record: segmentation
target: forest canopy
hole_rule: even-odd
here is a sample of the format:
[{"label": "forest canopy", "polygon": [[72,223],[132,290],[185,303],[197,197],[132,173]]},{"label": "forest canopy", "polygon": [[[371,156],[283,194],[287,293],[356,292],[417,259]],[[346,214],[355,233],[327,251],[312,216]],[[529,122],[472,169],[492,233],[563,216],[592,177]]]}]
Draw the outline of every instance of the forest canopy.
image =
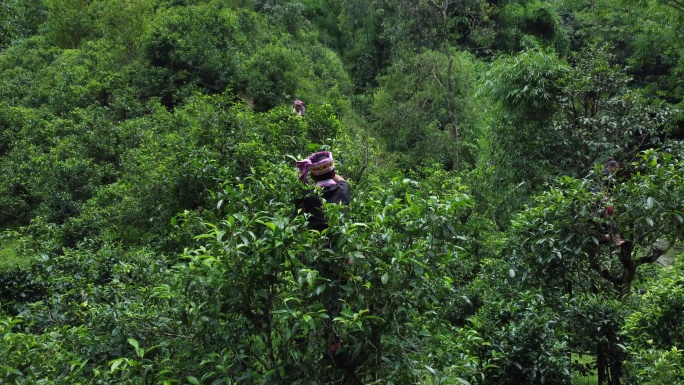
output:
[{"label": "forest canopy", "polygon": [[[510,0],[4,0],[0,10],[0,383],[17,384],[585,384],[676,384],[684,381],[684,293],[682,289],[684,220],[684,9],[677,0]],[[295,162],[319,151],[330,151],[351,192],[348,206],[320,200],[321,188],[301,184]],[[326,229],[313,231],[301,200],[315,195],[325,216]],[[293,107],[294,100],[304,101],[301,114]]]}]

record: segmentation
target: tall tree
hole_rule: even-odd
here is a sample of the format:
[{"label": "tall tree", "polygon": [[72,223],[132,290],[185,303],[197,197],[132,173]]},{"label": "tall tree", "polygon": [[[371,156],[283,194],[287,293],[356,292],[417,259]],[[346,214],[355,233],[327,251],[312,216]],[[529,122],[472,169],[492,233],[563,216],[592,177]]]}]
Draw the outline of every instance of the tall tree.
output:
[{"label": "tall tree", "polygon": [[[647,150],[639,155],[638,160],[626,167],[632,170],[629,177],[619,178],[610,195],[615,214],[614,221],[628,241],[620,247],[613,246],[612,241],[606,244],[600,239],[609,231],[605,228],[607,219],[599,214],[604,208],[602,204],[605,191],[595,189],[595,180],[579,180],[567,177],[562,179],[560,185],[538,196],[533,204],[519,215],[514,222],[506,251],[524,287],[541,288],[549,296],[559,299],[566,294],[596,291],[625,303],[632,292],[632,286],[641,267],[653,263],[676,243],[684,239],[684,165],[680,144],[668,151]],[[620,384],[623,357],[618,339],[613,339],[611,344],[607,345],[592,341],[597,350],[596,354],[604,365],[600,370],[607,374],[603,383]],[[592,322],[604,322],[600,317]],[[561,307],[566,305],[557,301]]]},{"label": "tall tree", "polygon": [[602,48],[590,47],[574,54],[570,59],[571,69],[564,78],[562,93],[559,97],[560,110],[548,130],[553,138],[548,156],[549,161],[559,172],[579,177],[586,175],[594,164],[603,161],[610,155],[627,162],[633,160],[638,152],[647,148],[659,146],[666,133],[667,125],[670,121],[671,112],[668,106],[657,100],[650,100],[629,88],[629,82],[633,79],[627,74],[628,70],[615,64],[615,57]]},{"label": "tall tree", "polygon": [[465,164],[475,164],[475,147],[478,125],[473,90],[477,60],[467,53],[458,53],[451,51],[448,56],[439,51],[426,51],[418,55],[396,63],[388,69],[387,74],[380,78],[380,88],[376,91],[373,107],[373,112],[377,120],[377,130],[388,144],[390,150],[406,154],[405,166],[409,168],[427,160],[439,162],[448,169],[459,169]]},{"label": "tall tree", "polygon": [[660,144],[671,121],[669,108],[658,100],[649,100],[627,87],[630,80],[625,69],[615,65],[610,54],[601,48],[590,47],[570,57],[570,63],[560,59],[554,54],[536,50],[529,50],[517,55],[496,60],[485,78],[483,90],[489,94],[496,104],[494,109],[495,123],[488,138],[491,142],[490,164],[496,167],[491,177],[498,185],[519,186],[520,191],[535,191],[551,178],[561,175],[583,176],[589,173],[592,165],[611,156],[630,162],[637,152]]}]

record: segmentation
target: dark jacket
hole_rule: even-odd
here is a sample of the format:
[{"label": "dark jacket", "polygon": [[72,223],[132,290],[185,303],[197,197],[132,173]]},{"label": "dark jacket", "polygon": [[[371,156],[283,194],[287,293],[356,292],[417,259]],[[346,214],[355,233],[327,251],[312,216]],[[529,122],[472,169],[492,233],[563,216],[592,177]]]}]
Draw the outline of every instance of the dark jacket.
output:
[{"label": "dark jacket", "polygon": [[[321,231],[328,227],[327,221],[324,214],[321,200],[315,191],[311,190],[305,193],[301,205],[304,213],[312,214],[308,217],[308,222],[309,229]],[[345,181],[341,181],[333,186],[327,186],[322,188],[321,197],[328,203],[341,204],[347,206],[350,204],[350,189],[349,184]]]}]

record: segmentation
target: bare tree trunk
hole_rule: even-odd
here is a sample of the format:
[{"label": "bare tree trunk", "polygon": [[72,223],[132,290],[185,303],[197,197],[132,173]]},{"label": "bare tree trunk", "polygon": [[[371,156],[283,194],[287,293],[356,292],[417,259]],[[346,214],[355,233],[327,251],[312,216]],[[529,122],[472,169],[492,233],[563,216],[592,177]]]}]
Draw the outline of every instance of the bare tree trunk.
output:
[{"label": "bare tree trunk", "polygon": [[597,379],[598,377],[597,385],[606,385],[607,381],[606,369],[607,365],[605,357],[605,350],[603,344],[599,343],[597,347],[597,353],[596,351],[597,361]]},{"label": "bare tree trunk", "polygon": [[610,344],[610,351],[609,358],[610,364],[609,368],[611,381],[610,382],[611,385],[620,385],[620,380],[622,376],[622,352],[616,342]]}]

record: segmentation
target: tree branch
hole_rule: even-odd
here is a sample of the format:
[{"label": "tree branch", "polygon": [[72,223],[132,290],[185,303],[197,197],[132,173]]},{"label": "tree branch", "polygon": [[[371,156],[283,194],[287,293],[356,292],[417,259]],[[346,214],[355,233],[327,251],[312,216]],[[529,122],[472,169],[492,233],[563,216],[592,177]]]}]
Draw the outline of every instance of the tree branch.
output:
[{"label": "tree branch", "polygon": [[673,245],[667,240],[653,242],[655,243],[650,246],[647,254],[639,258],[635,262],[635,266],[639,266],[643,264],[655,262],[658,258],[665,254]]},{"label": "tree branch", "polygon": [[630,268],[632,264],[632,262],[631,257],[633,248],[633,244],[631,241],[627,241],[620,247],[618,255],[620,260],[620,261],[625,268]]},{"label": "tree branch", "polygon": [[622,284],[622,280],[621,278],[611,274],[609,270],[601,267],[597,262],[595,254],[592,257],[591,253],[588,257],[591,268],[597,272],[603,278],[607,280],[613,284],[617,286]]},{"label": "tree branch", "polygon": [[665,0],[664,3],[669,6],[673,8],[677,11],[681,13],[684,13],[684,2],[676,0]]},{"label": "tree branch", "polygon": [[3,210],[0,210],[0,213],[10,216],[11,216],[17,219],[20,219],[20,217],[16,215],[9,213]]}]

